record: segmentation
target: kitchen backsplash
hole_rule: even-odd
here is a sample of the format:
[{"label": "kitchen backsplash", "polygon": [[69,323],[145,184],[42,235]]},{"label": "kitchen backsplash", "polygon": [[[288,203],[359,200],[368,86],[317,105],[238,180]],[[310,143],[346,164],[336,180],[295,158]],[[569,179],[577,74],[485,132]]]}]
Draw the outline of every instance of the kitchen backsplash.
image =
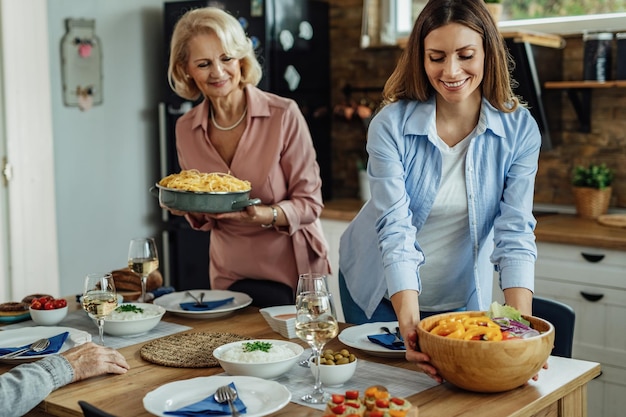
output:
[{"label": "kitchen backsplash", "polygon": [[[400,48],[390,47],[373,48],[364,50],[360,48],[362,0],[329,0],[330,12],[332,109],[334,113],[332,131],[333,175],[333,198],[359,198],[358,165],[366,159],[365,145],[367,121],[358,116],[358,106],[378,103],[384,83],[393,70],[401,52]],[[553,150],[542,150],[537,177],[535,199],[537,203],[565,205],[573,205],[573,197],[570,184],[571,173],[574,166],[591,162],[603,162],[616,170],[616,177],[613,187],[612,207],[626,208],[626,88],[592,89],[591,133],[580,133],[577,116],[565,90],[544,91],[544,98],[547,109],[561,108],[560,112],[550,112],[549,117],[560,117],[560,120],[548,120],[561,127],[560,131],[553,133]],[[583,44],[581,36],[566,36],[566,45],[563,51],[563,80],[582,80],[583,62]]]}]

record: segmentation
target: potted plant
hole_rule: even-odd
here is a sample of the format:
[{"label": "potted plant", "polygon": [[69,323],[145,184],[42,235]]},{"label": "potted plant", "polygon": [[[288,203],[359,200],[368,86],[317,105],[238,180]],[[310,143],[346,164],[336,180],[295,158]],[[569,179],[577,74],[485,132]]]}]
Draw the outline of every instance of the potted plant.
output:
[{"label": "potted plant", "polygon": [[592,164],[587,167],[578,165],[574,169],[572,179],[573,191],[577,215],[581,217],[594,219],[607,212],[609,206],[612,190],[611,186],[614,176],[614,172],[604,164]]},{"label": "potted plant", "polygon": [[501,0],[484,0],[486,6],[494,20],[497,25],[502,15],[502,7]]}]

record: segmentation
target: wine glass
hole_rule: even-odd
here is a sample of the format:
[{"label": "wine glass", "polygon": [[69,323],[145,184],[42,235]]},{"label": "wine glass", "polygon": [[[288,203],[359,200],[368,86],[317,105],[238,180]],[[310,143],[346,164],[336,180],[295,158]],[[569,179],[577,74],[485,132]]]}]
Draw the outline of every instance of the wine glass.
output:
[{"label": "wine glass", "polygon": [[[320,291],[327,292],[330,298],[331,307],[333,316],[337,317],[334,303],[327,280],[327,275],[320,273],[305,273],[299,275],[298,286],[296,290],[296,294],[302,292],[301,286],[305,285],[310,288],[314,288]],[[301,360],[298,364],[303,367],[309,367],[311,359],[313,359],[315,355],[313,349],[309,357]]]},{"label": "wine glass", "polygon": [[[296,298],[296,335],[311,346],[313,353],[313,359],[319,364],[321,353],[326,343],[338,335],[338,324],[334,315],[331,301],[332,297],[328,291],[319,290],[319,280],[304,277],[300,277],[298,285],[298,292]],[[312,392],[301,397],[302,401],[313,404],[325,404],[331,396],[323,390],[319,372],[319,365],[315,370],[315,384]]]},{"label": "wine glass", "polygon": [[109,315],[117,306],[118,301],[113,278],[111,273],[89,273],[84,280],[84,287],[82,301],[83,308],[91,317],[95,319],[99,330],[100,344],[104,346],[103,331],[105,316]]},{"label": "wine glass", "polygon": [[131,270],[141,276],[141,295],[138,301],[142,302],[146,302],[146,286],[148,275],[154,271],[159,267],[159,263],[156,245],[153,238],[137,238],[131,240],[130,243],[128,253],[128,265]]}]

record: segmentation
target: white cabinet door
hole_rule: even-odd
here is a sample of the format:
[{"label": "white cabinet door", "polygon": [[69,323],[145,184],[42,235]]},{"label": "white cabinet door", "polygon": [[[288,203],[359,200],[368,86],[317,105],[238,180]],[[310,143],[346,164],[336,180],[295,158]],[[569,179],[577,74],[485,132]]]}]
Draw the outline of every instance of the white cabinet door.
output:
[{"label": "white cabinet door", "polygon": [[345,321],[341,306],[341,301],[339,295],[338,275],[339,265],[339,241],[341,236],[349,224],[348,221],[335,220],[322,218],[321,221],[323,230],[329,246],[329,256],[332,274],[329,278],[329,286],[334,299],[337,312],[337,317],[339,321]]},{"label": "white cabinet door", "polygon": [[573,353],[572,357],[601,363],[603,373],[590,383],[588,392],[589,416],[613,417],[622,416],[626,405],[626,252],[565,245],[538,243],[538,258],[536,266],[535,294],[559,300],[571,306],[576,313]]}]

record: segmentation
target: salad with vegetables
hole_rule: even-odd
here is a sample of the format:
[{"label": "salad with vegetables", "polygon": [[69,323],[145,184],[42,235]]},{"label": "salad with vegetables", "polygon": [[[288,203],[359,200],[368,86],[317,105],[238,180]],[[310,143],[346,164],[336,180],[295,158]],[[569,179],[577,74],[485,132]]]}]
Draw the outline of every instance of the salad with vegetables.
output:
[{"label": "salad with vegetables", "polygon": [[491,304],[489,311],[482,315],[459,314],[438,321],[430,331],[430,333],[446,337],[465,340],[498,341],[517,339],[522,339],[540,335],[540,333],[530,327],[530,322],[524,319],[519,311],[511,306],[501,305],[497,302]]},{"label": "salad with vegetables", "polygon": [[491,318],[494,322],[498,324],[503,334],[503,340],[510,339],[528,338],[531,337],[538,336],[540,333],[530,327],[530,322],[523,318],[520,312],[512,306],[502,305],[497,302],[493,302],[490,306],[487,316]]}]

